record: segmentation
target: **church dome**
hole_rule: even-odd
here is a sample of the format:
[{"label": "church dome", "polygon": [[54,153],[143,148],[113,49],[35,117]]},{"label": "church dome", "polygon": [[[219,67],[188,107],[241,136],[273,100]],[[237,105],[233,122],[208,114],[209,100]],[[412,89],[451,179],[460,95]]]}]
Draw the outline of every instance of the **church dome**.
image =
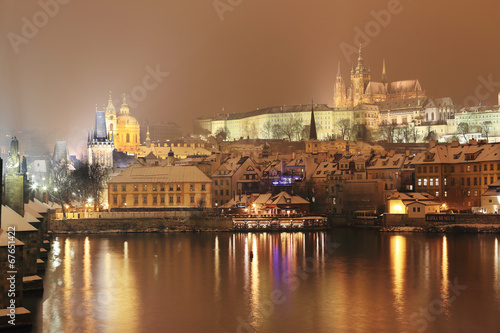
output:
[{"label": "church dome", "polygon": [[117,119],[117,124],[118,126],[131,127],[139,126],[139,123],[136,118],[128,114],[121,114],[117,116],[116,121]]},{"label": "church dome", "polygon": [[124,96],[123,103],[120,110],[120,114],[116,118],[116,132],[114,137],[115,141],[115,146],[118,151],[127,152],[136,152],[140,144],[140,127],[139,123],[136,118],[130,115],[128,106],[125,99],[125,94]]}]

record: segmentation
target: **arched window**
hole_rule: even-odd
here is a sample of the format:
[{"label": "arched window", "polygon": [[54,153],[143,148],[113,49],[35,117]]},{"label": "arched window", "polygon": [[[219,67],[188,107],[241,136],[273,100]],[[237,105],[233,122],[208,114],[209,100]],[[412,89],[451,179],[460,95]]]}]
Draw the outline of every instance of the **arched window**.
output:
[{"label": "arched window", "polygon": [[137,134],[135,134],[134,137],[134,143],[138,143]]},{"label": "arched window", "polygon": [[432,121],[434,121],[434,113],[431,114]]},{"label": "arched window", "polygon": [[130,141],[130,135],[128,132],[126,135],[126,142],[129,143]]}]

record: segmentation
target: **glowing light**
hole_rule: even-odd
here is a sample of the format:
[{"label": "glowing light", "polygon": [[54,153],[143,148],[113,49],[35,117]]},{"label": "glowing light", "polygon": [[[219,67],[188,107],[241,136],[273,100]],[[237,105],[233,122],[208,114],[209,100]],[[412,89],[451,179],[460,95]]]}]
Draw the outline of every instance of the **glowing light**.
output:
[{"label": "glowing light", "polygon": [[397,212],[402,212],[402,208],[401,205],[398,204],[394,206],[394,211]]}]

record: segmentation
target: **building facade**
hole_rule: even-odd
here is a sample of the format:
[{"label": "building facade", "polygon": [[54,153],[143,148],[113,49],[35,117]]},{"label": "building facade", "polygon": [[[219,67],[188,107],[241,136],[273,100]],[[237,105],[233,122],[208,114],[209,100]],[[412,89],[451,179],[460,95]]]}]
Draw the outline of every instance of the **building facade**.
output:
[{"label": "building facade", "polygon": [[185,208],[192,208],[211,207],[212,203],[212,181],[195,166],[176,166],[166,165],[165,161],[155,161],[151,164],[147,163],[143,160],[140,160],[126,169],[119,174],[108,181],[108,204],[111,209],[146,209]]},{"label": "building facade", "polygon": [[481,195],[487,190],[488,186],[500,179],[500,143],[477,142],[472,140],[467,144],[460,144],[456,142],[436,145],[427,151],[416,155],[412,162],[415,168],[416,192],[426,192],[434,196],[440,201],[457,209],[470,209],[481,206]]}]

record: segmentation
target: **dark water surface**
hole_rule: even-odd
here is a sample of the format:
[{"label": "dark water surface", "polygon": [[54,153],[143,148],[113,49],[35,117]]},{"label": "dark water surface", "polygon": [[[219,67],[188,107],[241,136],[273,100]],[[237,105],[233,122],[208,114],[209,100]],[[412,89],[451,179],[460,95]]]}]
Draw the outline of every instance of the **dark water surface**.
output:
[{"label": "dark water surface", "polygon": [[335,229],[329,232],[291,233],[187,233],[66,236],[54,237],[46,271],[44,299],[38,308],[35,331],[42,332],[265,332],[500,332],[499,236],[468,234],[390,234],[367,230]]}]

